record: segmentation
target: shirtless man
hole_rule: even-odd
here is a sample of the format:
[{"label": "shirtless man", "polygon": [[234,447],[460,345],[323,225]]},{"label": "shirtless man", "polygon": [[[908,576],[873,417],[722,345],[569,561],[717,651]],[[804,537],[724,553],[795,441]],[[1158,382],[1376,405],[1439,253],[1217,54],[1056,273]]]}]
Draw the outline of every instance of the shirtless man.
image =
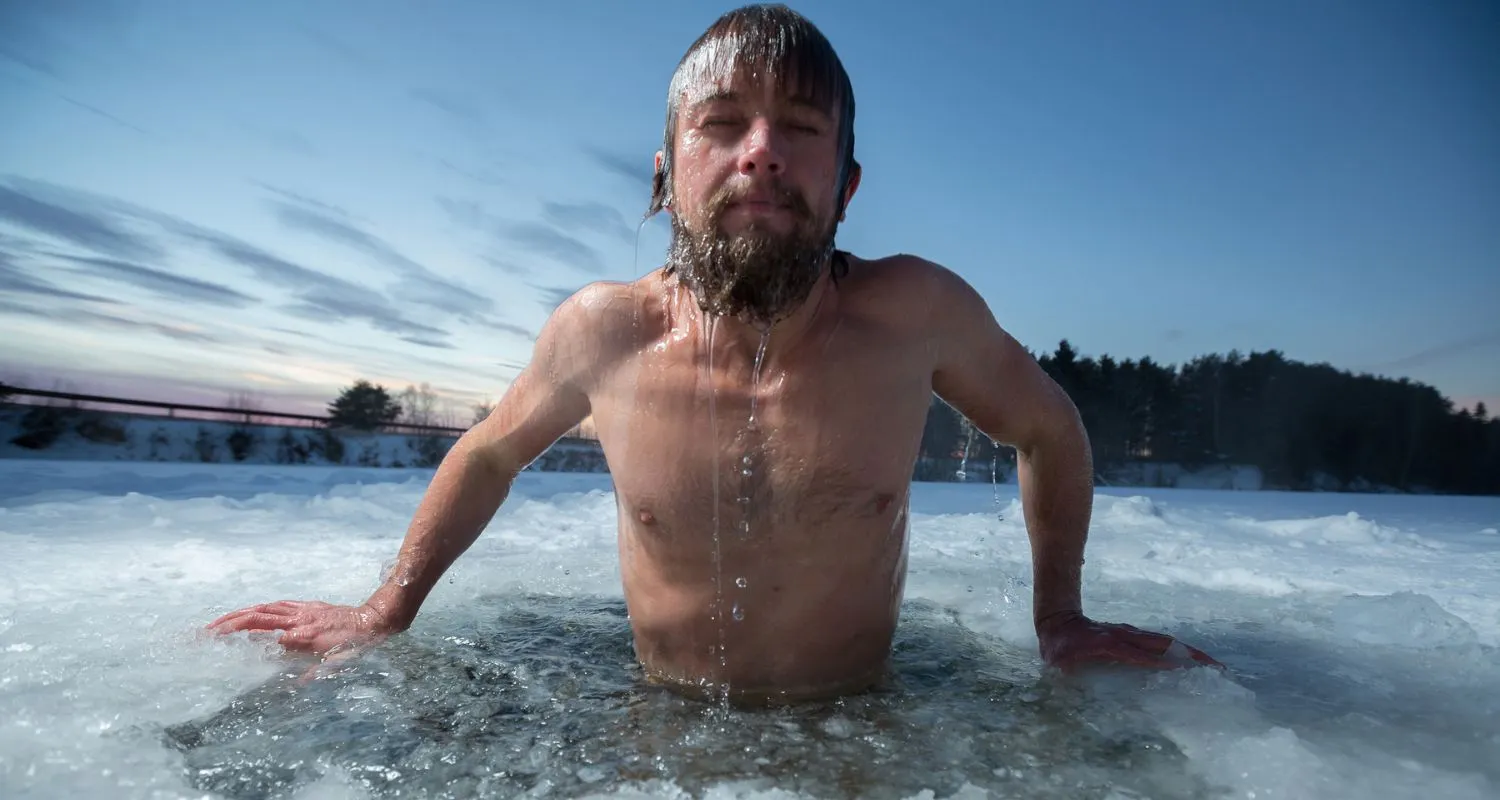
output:
[{"label": "shirtless man", "polygon": [[[907,254],[868,260],[834,249],[834,233],[861,181],[853,153],[854,94],[835,52],[816,27],[781,7],[747,7],[721,17],[687,52],[670,86],[663,151],[658,152],[651,212],[668,211],[674,233],[665,266],[634,282],[589,284],[556,309],[538,336],[533,358],[486,420],[468,431],[443,460],[419,506],[389,578],[359,607],[284,601],[234,611],[209,624],[215,631],[280,630],[284,648],[319,653],[364,646],[411,627],[425,596],[491,520],[520,470],[591,413],[618,497],[621,571],[637,656],[650,678],[685,690],[711,688],[737,699],[799,699],[861,691],[880,679],[892,644],[907,566],[908,492],[931,398],[935,392],[991,437],[1018,449],[1019,484],[1033,556],[1034,620],[1044,662],[1066,669],[1089,661],[1163,667],[1181,664],[1168,636],[1092,621],[1081,610],[1080,575],[1092,501],[1090,448],[1074,404],[998,324],[980,296],[952,271]],[[1200,664],[1214,660],[1187,647]]]}]

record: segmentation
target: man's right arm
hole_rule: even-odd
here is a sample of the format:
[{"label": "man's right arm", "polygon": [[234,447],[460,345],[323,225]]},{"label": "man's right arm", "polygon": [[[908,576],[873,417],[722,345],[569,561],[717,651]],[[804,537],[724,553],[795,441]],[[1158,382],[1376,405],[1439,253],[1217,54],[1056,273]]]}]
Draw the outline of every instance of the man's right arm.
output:
[{"label": "man's right arm", "polygon": [[412,519],[393,570],[365,604],[381,616],[394,632],[409,627],[429,592],[455,560],[471,546],[501,506],[517,474],[590,414],[590,376],[596,374],[603,353],[579,294],[560,305],[538,335],[532,357],[487,418],[466,432],[443,459]]},{"label": "man's right arm", "polygon": [[606,332],[598,314],[610,303],[591,302],[611,290],[597,285],[581,291],[558,307],[540,332],[530,361],[517,377],[488,417],[465,433],[442,460],[411,521],[393,569],[365,603],[356,607],[331,605],[320,601],[281,601],[244,608],[221,616],[207,627],[219,633],[260,630],[281,630],[279,643],[290,650],[327,652],[378,640],[410,627],[425,599],[447,569],[472,545],[506,498],[515,476],[567,432],[589,415],[594,376],[605,373],[618,345]]}]

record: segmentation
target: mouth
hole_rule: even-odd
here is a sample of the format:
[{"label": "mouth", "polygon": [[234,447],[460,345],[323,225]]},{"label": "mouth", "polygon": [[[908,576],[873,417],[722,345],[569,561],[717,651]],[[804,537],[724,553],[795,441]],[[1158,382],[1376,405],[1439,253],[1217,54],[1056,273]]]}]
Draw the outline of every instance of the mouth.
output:
[{"label": "mouth", "polygon": [[768,198],[750,198],[733,201],[728,204],[727,210],[737,210],[748,213],[757,214],[790,213],[792,209],[791,205],[787,203]]}]

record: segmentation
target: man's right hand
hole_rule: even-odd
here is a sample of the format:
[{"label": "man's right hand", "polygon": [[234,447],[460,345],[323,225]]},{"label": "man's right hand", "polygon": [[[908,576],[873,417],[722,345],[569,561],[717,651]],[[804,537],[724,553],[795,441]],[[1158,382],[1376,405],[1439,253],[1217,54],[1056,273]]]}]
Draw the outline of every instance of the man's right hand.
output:
[{"label": "man's right hand", "polygon": [[335,605],[319,601],[280,601],[244,608],[225,614],[207,625],[206,629],[216,634],[225,635],[241,631],[283,631],[277,642],[289,651],[307,652],[321,655],[363,649],[378,643],[399,630],[385,615],[368,605],[354,606]]}]

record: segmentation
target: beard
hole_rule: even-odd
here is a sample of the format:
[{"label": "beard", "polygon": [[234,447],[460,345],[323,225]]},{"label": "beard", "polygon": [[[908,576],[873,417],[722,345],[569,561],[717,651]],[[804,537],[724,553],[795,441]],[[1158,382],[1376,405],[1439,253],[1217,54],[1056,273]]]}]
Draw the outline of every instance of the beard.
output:
[{"label": "beard", "polygon": [[793,312],[807,298],[833,253],[834,230],[832,225],[820,225],[802,196],[778,183],[773,186],[776,200],[785,206],[795,219],[790,233],[778,233],[757,223],[734,235],[724,233],[719,226],[729,206],[742,192],[728,186],[709,199],[703,231],[690,231],[675,213],[671,216],[672,236],[666,263],[666,274],[676,274],[690,290],[704,313],[713,316],[735,316],[757,325],[769,326]]}]

